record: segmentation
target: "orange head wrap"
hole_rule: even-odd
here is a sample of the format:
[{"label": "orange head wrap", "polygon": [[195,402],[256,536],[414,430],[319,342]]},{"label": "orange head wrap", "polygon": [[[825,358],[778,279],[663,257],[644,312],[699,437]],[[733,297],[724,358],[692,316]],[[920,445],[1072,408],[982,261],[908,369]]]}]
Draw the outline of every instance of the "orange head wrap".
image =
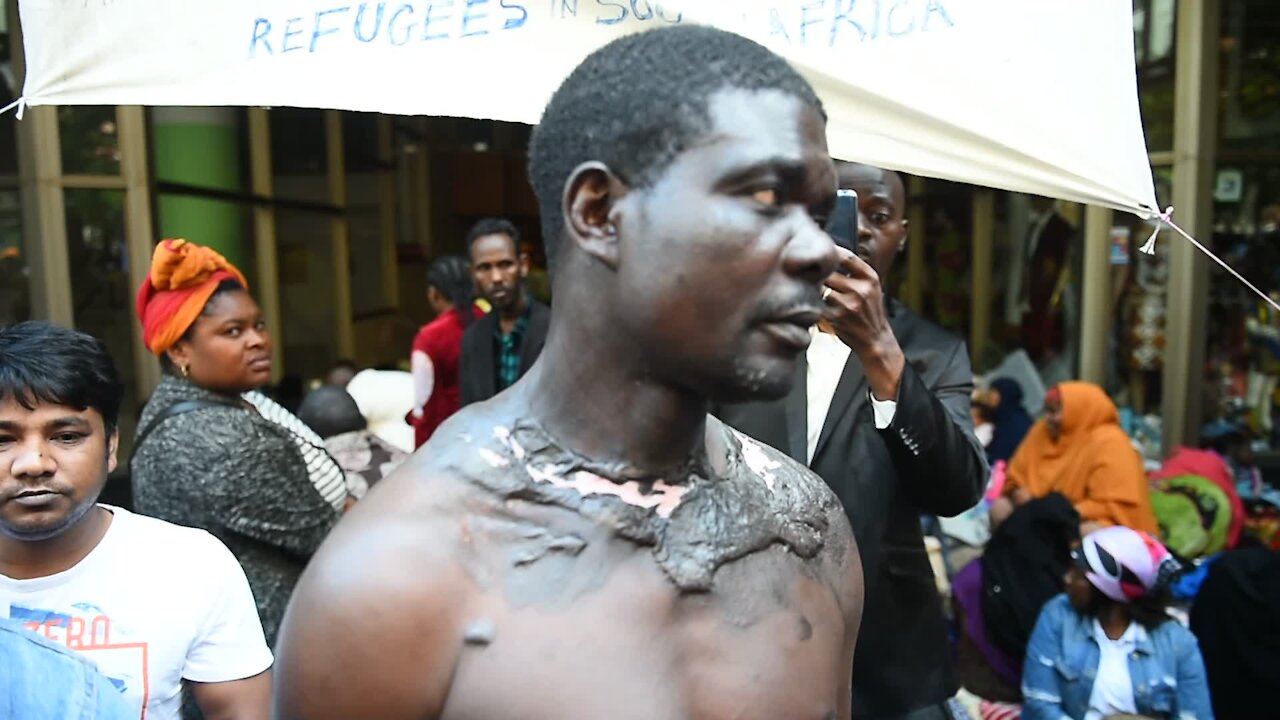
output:
[{"label": "orange head wrap", "polygon": [[144,343],[153,354],[160,356],[178,342],[196,320],[219,285],[226,280],[234,280],[247,290],[248,285],[242,273],[215,250],[194,244],[182,239],[165,239],[155,248],[150,271],[137,296],[137,312],[143,327]]}]

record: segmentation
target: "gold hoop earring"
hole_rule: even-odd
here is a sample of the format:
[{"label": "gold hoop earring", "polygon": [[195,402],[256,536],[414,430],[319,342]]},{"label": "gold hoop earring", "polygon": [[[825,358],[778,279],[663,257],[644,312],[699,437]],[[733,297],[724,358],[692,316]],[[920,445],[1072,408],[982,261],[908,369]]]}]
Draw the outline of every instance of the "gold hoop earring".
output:
[{"label": "gold hoop earring", "polygon": [[189,364],[183,364],[180,369],[181,373],[184,378],[189,378],[190,374],[190,369]]}]

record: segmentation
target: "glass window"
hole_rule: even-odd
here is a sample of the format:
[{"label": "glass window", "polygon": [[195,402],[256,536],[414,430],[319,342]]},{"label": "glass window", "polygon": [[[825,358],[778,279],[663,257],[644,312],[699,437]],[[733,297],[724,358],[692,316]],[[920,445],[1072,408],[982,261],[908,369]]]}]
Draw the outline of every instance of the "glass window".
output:
[{"label": "glass window", "polygon": [[380,166],[378,156],[378,115],[374,113],[346,112],[342,114],[345,169],[348,174],[363,174],[375,172]]},{"label": "glass window", "polygon": [[1252,154],[1261,150],[1280,151],[1280,5],[1271,0],[1227,0],[1223,4],[1220,70],[1221,86],[1221,118],[1219,124],[1222,152],[1239,151]]},{"label": "glass window", "polygon": [[269,111],[271,138],[271,156],[275,196],[280,198],[328,204],[327,167],[324,110],[289,108],[274,108]]},{"label": "glass window", "polygon": [[115,106],[63,106],[58,108],[60,145],[62,153],[62,166],[64,174],[120,175],[120,156]]},{"label": "glass window", "polygon": [[[1214,263],[1210,267],[1208,308],[1207,353],[1205,421],[1224,419],[1250,426],[1267,446],[1280,447],[1280,439],[1270,418],[1276,394],[1265,389],[1280,373],[1280,317],[1264,301]],[[1218,255],[1262,291],[1280,299],[1280,164],[1234,164],[1221,162],[1214,181],[1214,226],[1212,247]]]},{"label": "glass window", "polygon": [[1176,11],[1172,0],[1134,0],[1134,14],[1135,48],[1140,106],[1149,151],[1167,151],[1173,148],[1175,29]]},{"label": "glass window", "polygon": [[0,190],[0,326],[30,319],[32,313],[30,291],[29,268],[24,246],[22,233],[20,196],[17,190]]},{"label": "glass window", "polygon": [[[16,77],[14,65],[11,60],[11,40],[7,27],[7,14],[0,11],[0,100],[1,106],[6,106],[18,97],[20,90],[20,79]],[[16,175],[18,171],[16,143],[16,112],[0,113],[0,175]]]},{"label": "glass window", "polygon": [[[1182,241],[1168,232],[1162,233],[1152,255],[1139,252],[1155,227],[1148,221],[1128,213],[1117,213],[1113,216],[1109,252],[1110,260],[1113,322],[1111,340],[1114,351],[1109,358],[1107,387],[1122,410],[1131,410],[1138,416],[1158,415],[1161,411],[1162,375],[1165,353],[1169,244]],[[1172,172],[1170,167],[1153,168],[1156,197],[1162,207],[1171,202]]]},{"label": "glass window", "polygon": [[[1219,256],[1265,293],[1280,298],[1280,177],[1280,164],[1272,159],[1280,149],[1280,9],[1280,5],[1266,0],[1223,0],[1220,71],[1220,105],[1218,165],[1211,186],[1213,206],[1212,247]],[[1280,447],[1280,433],[1276,427],[1276,378],[1280,376],[1280,314],[1219,267],[1211,263],[1209,284],[1204,414],[1203,420],[1228,420],[1248,427],[1259,446]]]},{"label": "glass window", "polygon": [[281,315],[284,328],[272,328],[274,341],[282,347],[285,364],[282,380],[315,378],[322,376],[336,359],[337,348],[336,341],[331,232],[333,214],[277,205],[276,223]]},{"label": "glass window", "polygon": [[112,190],[67,189],[65,193],[66,222],[68,251],[73,261],[70,268],[75,328],[102,339],[114,359],[126,387],[120,419],[121,457],[128,457],[135,432],[139,405],[133,358],[134,291],[128,278],[123,192]]}]

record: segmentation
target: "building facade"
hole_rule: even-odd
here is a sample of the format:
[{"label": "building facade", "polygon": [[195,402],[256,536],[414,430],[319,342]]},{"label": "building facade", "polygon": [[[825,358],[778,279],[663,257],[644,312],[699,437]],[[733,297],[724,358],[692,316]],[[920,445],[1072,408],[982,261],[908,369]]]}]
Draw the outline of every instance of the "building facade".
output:
[{"label": "building facade", "polygon": [[[515,221],[535,249],[540,247],[536,202],[525,178],[528,126],[466,119],[409,117],[289,108],[157,108],[121,107],[28,107],[24,121],[0,114],[0,324],[35,317],[77,327],[105,339],[130,384],[122,436],[132,437],[132,421],[159,375],[159,366],[141,344],[132,298],[146,274],[152,246],[162,237],[182,237],[218,248],[244,270],[276,336],[277,381],[296,390],[341,357],[369,366],[401,364],[415,328],[426,319],[424,272],[430,258],[460,249],[467,226],[481,216],[502,215]],[[1162,232],[1154,258],[1135,252],[1153,227],[1140,219],[1062,203],[1055,210],[1077,230],[1072,254],[1062,261],[1058,344],[1041,368],[1047,378],[1080,377],[1104,384],[1127,408],[1161,418],[1164,446],[1194,441],[1204,421],[1236,414],[1265,430],[1280,364],[1279,321],[1181,239]],[[1135,0],[1134,19],[1141,107],[1160,203],[1175,205],[1177,220],[1268,291],[1280,290],[1276,275],[1280,214],[1280,4],[1267,0]],[[1027,232],[1036,216],[1036,202],[1022,195],[913,177],[910,181],[911,242],[890,287],[904,301],[968,338],[976,370],[988,370],[1007,353],[1024,345]],[[22,82],[22,51],[15,0],[9,0],[0,35],[0,105],[17,97]]]}]

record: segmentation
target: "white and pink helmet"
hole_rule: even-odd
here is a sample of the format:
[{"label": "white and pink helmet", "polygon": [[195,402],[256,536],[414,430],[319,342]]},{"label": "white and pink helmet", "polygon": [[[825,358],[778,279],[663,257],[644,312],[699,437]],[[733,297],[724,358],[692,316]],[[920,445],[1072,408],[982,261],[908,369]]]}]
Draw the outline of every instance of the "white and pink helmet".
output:
[{"label": "white and pink helmet", "polygon": [[1081,547],[1071,553],[1080,563],[1089,582],[1106,596],[1118,602],[1129,602],[1144,596],[1157,586],[1167,581],[1179,568],[1179,563],[1159,540],[1146,533],[1121,526],[1114,526],[1095,531],[1084,538]]}]

